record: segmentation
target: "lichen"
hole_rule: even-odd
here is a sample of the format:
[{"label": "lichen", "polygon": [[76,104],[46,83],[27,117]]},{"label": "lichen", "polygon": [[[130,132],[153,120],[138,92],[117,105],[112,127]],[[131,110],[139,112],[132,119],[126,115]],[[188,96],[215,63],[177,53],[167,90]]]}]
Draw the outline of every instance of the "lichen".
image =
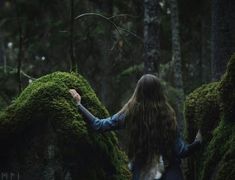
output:
[{"label": "lichen", "polygon": [[62,72],[57,72],[42,77],[30,84],[12,104],[2,112],[0,114],[0,139],[5,148],[1,148],[1,153],[7,153],[7,150],[17,137],[18,136],[36,123],[45,123],[50,122],[58,138],[58,145],[64,161],[64,164],[75,164],[75,168],[71,173],[72,179],[93,179],[130,179],[130,173],[127,168],[127,159],[125,154],[118,148],[116,135],[112,132],[106,133],[97,133],[90,129],[84,121],[82,116],[79,114],[68,90],[72,88],[76,89],[82,96],[82,103],[96,116],[101,118],[109,115],[107,111],[98,99],[89,84],[81,75]]}]

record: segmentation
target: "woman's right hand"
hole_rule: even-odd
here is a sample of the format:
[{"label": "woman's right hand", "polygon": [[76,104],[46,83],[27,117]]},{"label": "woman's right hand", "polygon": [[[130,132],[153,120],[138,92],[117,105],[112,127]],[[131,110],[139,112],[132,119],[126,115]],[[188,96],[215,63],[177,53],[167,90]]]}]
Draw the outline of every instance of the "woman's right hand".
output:
[{"label": "woman's right hand", "polygon": [[195,138],[195,140],[202,142],[202,137],[200,129],[199,129]]},{"label": "woman's right hand", "polygon": [[81,102],[81,97],[75,89],[70,89],[69,91],[71,95],[75,100],[77,103],[78,104],[82,103]]}]

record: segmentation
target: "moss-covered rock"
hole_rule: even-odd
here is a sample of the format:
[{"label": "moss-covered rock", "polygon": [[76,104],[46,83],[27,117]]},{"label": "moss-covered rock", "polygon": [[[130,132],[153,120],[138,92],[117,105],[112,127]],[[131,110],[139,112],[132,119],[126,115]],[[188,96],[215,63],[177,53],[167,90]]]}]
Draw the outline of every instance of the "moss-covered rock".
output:
[{"label": "moss-covered rock", "polygon": [[203,167],[199,173],[201,174],[200,177],[201,180],[206,180],[210,179],[217,180],[226,180],[235,179],[235,163],[234,165],[235,159],[235,124],[230,122],[222,121],[221,121],[219,126],[215,129],[214,135],[207,148],[204,154],[205,159],[204,157]]},{"label": "moss-covered rock", "polygon": [[[187,141],[189,142],[193,141],[198,130],[200,128],[203,136],[204,144],[207,144],[211,140],[213,131],[218,124],[220,120],[220,114],[218,96],[218,88],[219,82],[212,83],[203,85],[195,90],[186,97],[185,106],[186,133],[185,131]],[[201,166],[201,162],[205,159],[202,158],[204,157],[197,154],[197,156],[190,157],[187,161],[187,169],[185,172],[187,179],[193,180],[198,178],[198,172]],[[201,149],[202,153],[206,145],[205,145]]]},{"label": "moss-covered rock", "polygon": [[214,133],[213,138],[210,142],[205,153],[205,159],[203,167],[201,174],[201,180],[213,179],[218,180],[235,179],[235,119],[235,60],[235,55],[233,55],[230,60],[227,66],[227,70],[222,78],[218,87],[219,93],[219,98],[220,106],[222,111],[221,116],[221,120],[222,118],[220,125],[216,129]]},{"label": "moss-covered rock", "polygon": [[235,111],[235,55],[233,55],[229,62],[226,72],[220,82],[217,82],[205,85],[197,89],[188,96],[185,105],[185,111],[187,126],[187,135],[190,141],[194,138],[197,129],[201,129],[204,141],[203,146],[201,151],[194,160],[190,159],[189,164],[190,180],[194,179],[207,180],[226,180],[235,179]]},{"label": "moss-covered rock", "polygon": [[223,111],[223,115],[225,120],[230,120],[235,121],[235,53],[231,58],[227,66],[227,70],[223,77],[222,78],[219,88],[220,92],[220,98],[221,106]]},{"label": "moss-covered rock", "polygon": [[87,126],[82,117],[78,112],[74,103],[68,91],[71,87],[75,89],[82,95],[82,103],[95,115],[102,118],[108,116],[108,112],[100,102],[92,89],[84,78],[80,75],[60,72],[56,72],[42,77],[30,84],[12,104],[4,111],[0,115],[0,139],[2,143],[0,161],[0,167],[7,170],[19,172],[23,179],[41,179],[60,178],[88,180],[91,179],[130,179],[130,173],[127,169],[127,159],[124,153],[117,146],[117,139],[114,133],[95,133]]},{"label": "moss-covered rock", "polygon": [[219,82],[215,82],[213,83],[203,85],[195,90],[190,94],[187,97],[185,103],[185,112],[186,124],[187,130],[186,128],[187,139],[190,141],[194,140],[196,132],[197,132],[200,128],[205,142],[207,142],[211,139],[214,128],[217,127],[218,123],[220,120],[220,110],[218,98],[218,88]]}]

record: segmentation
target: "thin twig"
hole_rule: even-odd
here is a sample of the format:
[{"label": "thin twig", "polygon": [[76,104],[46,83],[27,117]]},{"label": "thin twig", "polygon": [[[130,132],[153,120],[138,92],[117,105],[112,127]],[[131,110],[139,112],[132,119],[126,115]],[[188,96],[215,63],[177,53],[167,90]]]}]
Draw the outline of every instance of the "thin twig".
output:
[{"label": "thin twig", "polygon": [[21,69],[21,74],[29,79],[34,80],[36,80],[36,78],[34,78],[31,76],[27,74],[23,71]]},{"label": "thin twig", "polygon": [[107,17],[103,15],[96,13],[85,13],[80,15],[79,15],[74,19],[77,20],[83,18],[81,17],[90,16],[95,16],[100,17],[104,19],[111,24],[112,24],[122,38],[121,32],[119,30],[117,25]]},{"label": "thin twig", "polygon": [[96,16],[106,20],[108,22],[112,25],[113,25],[116,30],[120,36],[126,43],[127,45],[128,43],[121,33],[120,30],[123,31],[124,31],[132,35],[143,42],[143,39],[134,33],[124,28],[120,27],[114,23],[114,22],[109,19],[115,16],[109,17],[107,17],[103,15],[96,13],[86,13],[79,15],[74,19],[77,20],[83,17],[88,16]]},{"label": "thin twig", "polygon": [[[20,72],[23,76],[33,80],[36,80],[38,78],[35,78],[29,75],[22,70]],[[17,69],[10,66],[8,66],[6,67],[14,72],[17,72]]]},{"label": "thin twig", "polygon": [[[90,16],[96,16],[106,20],[108,22],[113,26],[114,26],[114,27],[120,36],[126,44],[129,48],[130,47],[129,43],[126,40],[122,35],[120,31],[121,30],[126,32],[132,35],[140,40],[141,40],[142,44],[143,43],[143,39],[134,33],[130,31],[125,29],[118,26],[113,22],[114,21],[109,20],[115,17],[107,17],[103,15],[96,13],[86,13],[79,15],[74,19],[77,20],[78,20],[83,17]],[[123,49],[124,51],[125,53],[125,49]]]},{"label": "thin twig", "polygon": [[128,14],[117,14],[119,15],[114,15],[108,18],[111,19],[119,17],[125,17],[138,18],[140,16],[136,16]]},{"label": "thin twig", "polygon": [[119,29],[132,35],[138,39],[143,42],[143,39],[139,36],[133,32],[128,30],[129,29],[121,28],[123,27],[118,27]]}]

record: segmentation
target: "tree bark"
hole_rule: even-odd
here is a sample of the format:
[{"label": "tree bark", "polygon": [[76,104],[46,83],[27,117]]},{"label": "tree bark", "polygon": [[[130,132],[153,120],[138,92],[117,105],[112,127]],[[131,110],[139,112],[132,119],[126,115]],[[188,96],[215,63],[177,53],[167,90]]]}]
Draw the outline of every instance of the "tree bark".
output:
[{"label": "tree bark", "polygon": [[211,11],[211,2],[201,0],[200,3],[200,37],[200,62],[200,70],[200,74],[199,74],[201,81],[200,83],[203,84],[211,82],[211,60],[210,62],[211,56],[211,15],[210,17]]},{"label": "tree bark", "polygon": [[179,94],[177,98],[176,106],[177,119],[179,126],[180,131],[182,132],[184,127],[183,105],[184,101],[184,95],[183,82],[182,75],[181,48],[180,44],[179,27],[179,20],[178,11],[177,0],[170,0],[171,18],[172,41],[172,62],[174,73],[174,83],[175,87],[179,93]]},{"label": "tree bark", "polygon": [[212,80],[214,81],[219,80],[221,76],[225,71],[227,63],[230,57],[235,50],[235,1],[233,0],[215,0],[213,1],[212,2],[212,64],[211,62],[212,68]]},{"label": "tree bark", "polygon": [[144,73],[152,73],[156,72],[158,75],[159,70],[160,58],[160,40],[159,36],[160,30],[160,13],[159,0],[144,0]]},{"label": "tree bark", "polygon": [[77,72],[77,64],[74,57],[74,17],[75,19],[74,14],[74,0],[70,0],[70,58],[71,62],[70,63],[71,65],[70,70],[74,72]]},{"label": "tree bark", "polygon": [[4,39],[2,35],[1,36],[1,31],[0,33],[0,65],[3,66],[3,70],[5,74],[6,72],[6,57],[4,43]]},{"label": "tree bark", "polygon": [[[101,92],[101,96],[102,100],[106,106],[107,108],[108,106],[109,110],[111,109],[113,102],[112,100],[115,93],[113,93],[113,89],[112,84],[113,83],[112,79],[112,66],[113,60],[111,57],[111,52],[110,50],[112,46],[113,42],[112,37],[113,37],[113,33],[112,31],[113,27],[108,24],[107,24],[105,29],[107,33],[100,45],[101,49],[100,49],[102,56],[101,64],[102,63],[103,64],[102,69],[103,73],[102,73]],[[108,17],[113,15],[113,1],[111,0],[103,0],[101,5],[101,9]]]},{"label": "tree bark", "polygon": [[20,94],[22,90],[22,86],[21,71],[22,62],[23,52],[23,37],[22,22],[20,16],[20,10],[17,4],[17,1],[15,0],[15,4],[16,10],[17,21],[19,37],[18,39],[19,47],[17,59],[18,62],[17,67],[17,74],[16,74],[18,81],[18,93]]}]

